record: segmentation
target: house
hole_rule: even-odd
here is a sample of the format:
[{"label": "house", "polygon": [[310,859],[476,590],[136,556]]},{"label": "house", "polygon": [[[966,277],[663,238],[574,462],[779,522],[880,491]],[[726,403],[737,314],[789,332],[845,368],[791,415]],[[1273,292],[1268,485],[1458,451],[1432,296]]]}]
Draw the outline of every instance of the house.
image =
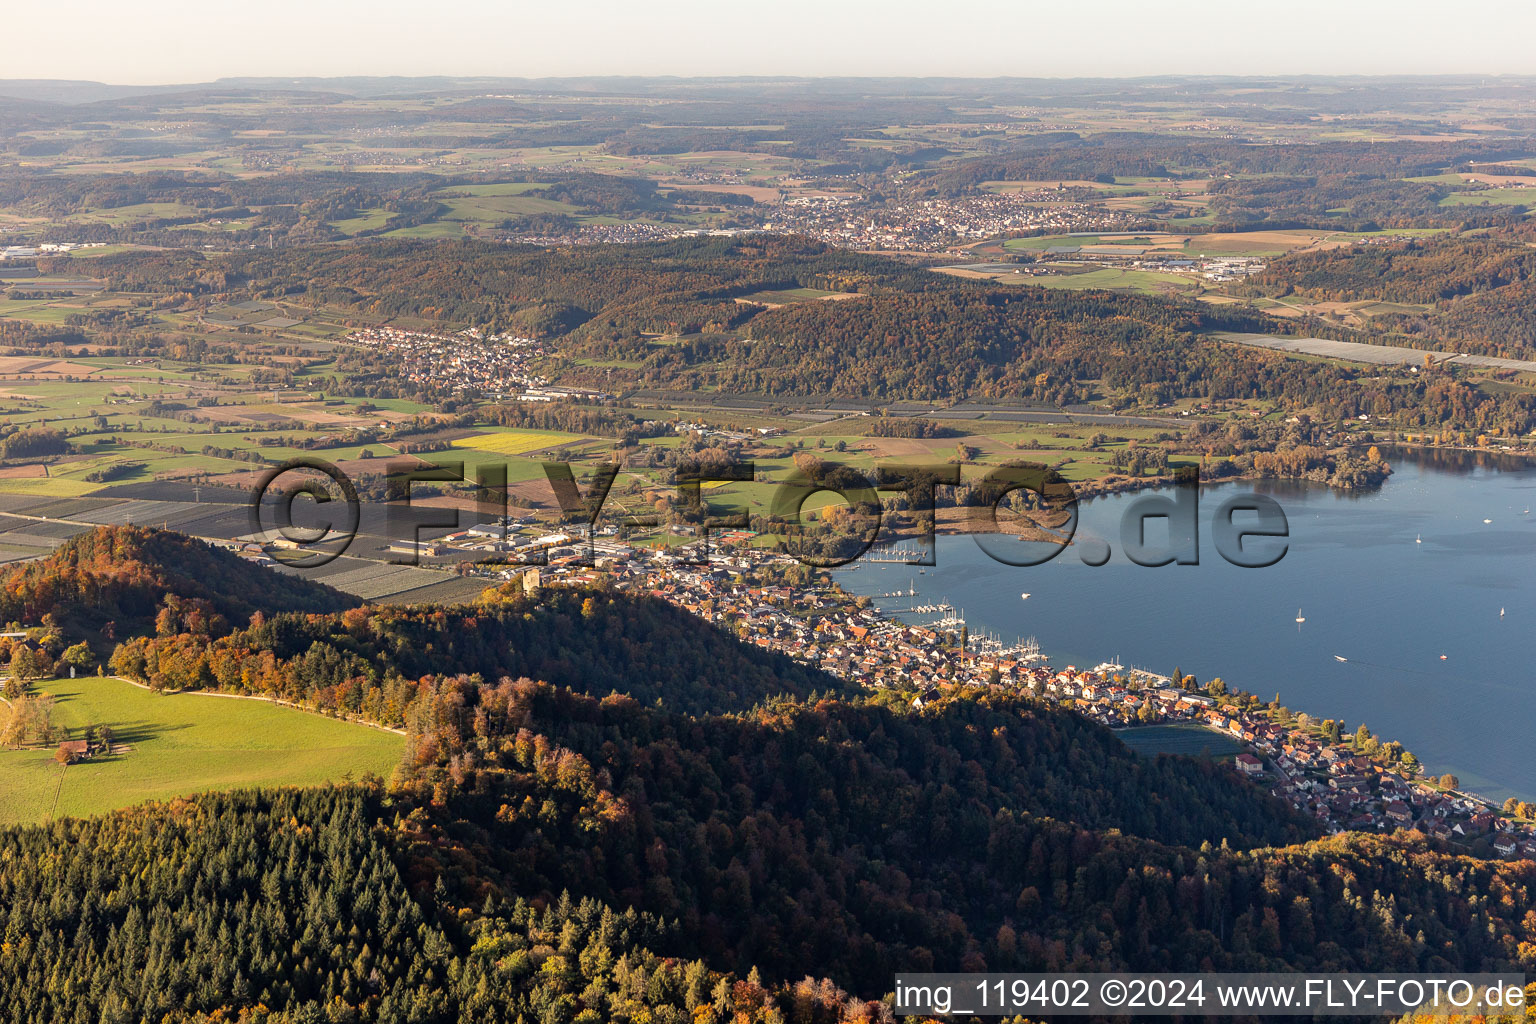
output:
[{"label": "house", "polygon": [[1457,833],[1464,836],[1471,836],[1485,834],[1491,830],[1496,819],[1492,813],[1482,812],[1473,815],[1468,821],[1455,823],[1452,830]]},{"label": "house", "polygon": [[1247,753],[1239,753],[1235,758],[1236,768],[1245,773],[1254,774],[1263,772],[1263,763],[1259,758]]},{"label": "house", "polygon": [[70,740],[61,742],[58,749],[59,753],[65,757],[71,762],[88,759],[90,755],[90,743],[84,739]]},{"label": "house", "polygon": [[1507,836],[1501,836],[1494,840],[1492,845],[1495,852],[1502,856],[1509,856],[1515,853],[1518,848],[1518,843],[1513,837]]}]

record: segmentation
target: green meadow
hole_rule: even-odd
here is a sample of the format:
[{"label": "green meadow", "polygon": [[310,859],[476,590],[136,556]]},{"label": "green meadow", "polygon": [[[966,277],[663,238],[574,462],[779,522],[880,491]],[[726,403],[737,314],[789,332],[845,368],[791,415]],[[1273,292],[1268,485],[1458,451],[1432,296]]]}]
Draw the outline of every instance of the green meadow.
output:
[{"label": "green meadow", "polygon": [[1198,724],[1169,724],[1122,729],[1115,732],[1116,737],[1137,753],[1148,757],[1163,753],[1197,757],[1225,758],[1241,752],[1246,748],[1234,738]]},{"label": "green meadow", "polygon": [[252,787],[317,785],[369,772],[387,775],[398,761],[405,743],[400,735],[261,701],[198,693],[156,694],[119,679],[91,677],[36,683],[34,690],[55,696],[55,722],[81,738],[85,726],[111,725],[115,742],[131,749],[66,767],[55,762],[52,749],[0,750],[0,824],[43,822],[56,817],[93,815],[150,800],[164,800],[205,791]]}]

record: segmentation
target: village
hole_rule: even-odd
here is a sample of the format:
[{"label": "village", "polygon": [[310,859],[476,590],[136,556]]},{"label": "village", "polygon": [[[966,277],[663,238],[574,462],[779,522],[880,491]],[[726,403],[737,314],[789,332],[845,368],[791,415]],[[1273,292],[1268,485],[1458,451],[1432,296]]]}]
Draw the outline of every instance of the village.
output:
[{"label": "village", "polygon": [[803,195],[783,201],[763,226],[769,230],[802,234],[830,244],[860,249],[938,252],[959,245],[1025,232],[1050,234],[1072,232],[1121,230],[1133,225],[1135,217],[1088,202],[1067,200],[1053,187],[1024,192],[1010,192],[873,203],[858,194]]},{"label": "village", "polygon": [[505,335],[486,336],[473,326],[451,336],[379,326],[352,333],[344,340],[361,348],[388,353],[395,361],[394,374],[401,380],[423,387],[445,387],[457,392],[472,391],[493,399],[517,397],[532,393],[538,401],[548,380],[527,370],[528,362],[545,354],[544,345],[535,339]]}]

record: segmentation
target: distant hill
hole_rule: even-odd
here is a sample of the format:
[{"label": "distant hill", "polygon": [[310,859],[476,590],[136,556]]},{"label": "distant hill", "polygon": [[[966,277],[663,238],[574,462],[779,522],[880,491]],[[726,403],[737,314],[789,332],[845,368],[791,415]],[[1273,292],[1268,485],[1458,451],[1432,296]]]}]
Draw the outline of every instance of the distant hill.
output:
[{"label": "distant hill", "polygon": [[0,576],[0,621],[33,624],[48,613],[75,630],[99,634],[109,621],[117,638],[150,631],[168,603],[178,608],[178,627],[207,631],[209,617],[219,616],[231,626],[244,625],[256,611],[332,612],[356,606],[360,601],[327,586],[275,573],[247,562],[228,551],[174,532],[131,526],[107,526],[72,538],[48,557],[12,567]]}]

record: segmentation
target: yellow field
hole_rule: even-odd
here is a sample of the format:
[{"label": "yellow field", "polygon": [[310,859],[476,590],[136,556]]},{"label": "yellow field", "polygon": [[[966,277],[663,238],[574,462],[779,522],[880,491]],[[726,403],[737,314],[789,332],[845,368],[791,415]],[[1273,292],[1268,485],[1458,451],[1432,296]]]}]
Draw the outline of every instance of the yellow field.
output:
[{"label": "yellow field", "polygon": [[520,430],[506,430],[459,439],[452,442],[454,448],[466,448],[503,455],[517,455],[581,439],[581,435],[552,431]]}]

